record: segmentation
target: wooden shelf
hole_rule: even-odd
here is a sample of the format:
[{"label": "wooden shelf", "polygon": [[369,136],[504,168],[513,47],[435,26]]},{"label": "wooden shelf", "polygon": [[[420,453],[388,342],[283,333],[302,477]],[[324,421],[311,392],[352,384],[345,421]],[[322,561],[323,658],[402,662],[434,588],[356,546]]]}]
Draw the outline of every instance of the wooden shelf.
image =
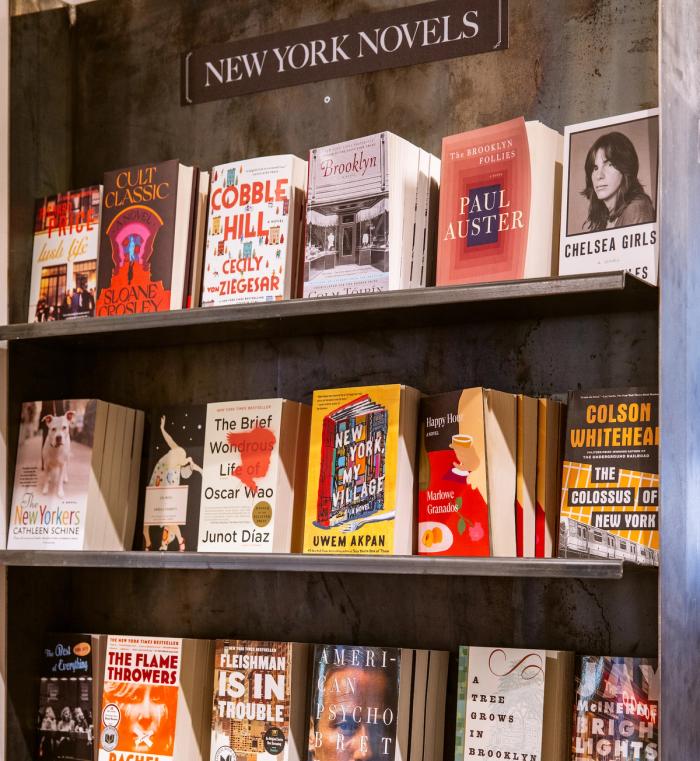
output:
[{"label": "wooden shelf", "polygon": [[536,559],[508,558],[461,558],[410,556],[406,557],[316,556],[297,554],[251,554],[152,552],[37,551],[10,550],[0,552],[0,564],[16,567],[131,568],[174,570],[179,569],[204,570],[208,569],[225,570],[284,572],[422,575],[599,579],[622,579],[624,567],[623,562],[618,560]]},{"label": "wooden shelf", "polygon": [[200,308],[159,313],[45,323],[22,323],[0,326],[0,341],[98,346],[151,346],[307,334],[332,333],[380,326],[397,328],[417,325],[463,323],[475,320],[512,318],[654,309],[658,307],[658,289],[624,272],[511,281],[463,286],[417,289],[309,300],[304,299],[226,307]]}]

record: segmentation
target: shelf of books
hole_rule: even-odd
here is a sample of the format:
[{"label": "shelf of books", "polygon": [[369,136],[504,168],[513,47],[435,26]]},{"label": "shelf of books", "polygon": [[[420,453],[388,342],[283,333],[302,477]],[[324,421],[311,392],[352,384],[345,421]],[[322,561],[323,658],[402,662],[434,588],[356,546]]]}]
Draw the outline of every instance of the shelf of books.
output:
[{"label": "shelf of books", "polygon": [[73,343],[85,346],[107,340],[112,345],[119,343],[132,346],[226,340],[243,337],[254,338],[307,333],[320,333],[363,329],[379,322],[387,328],[398,326],[410,327],[417,324],[445,324],[458,318],[460,312],[468,310],[470,320],[527,316],[573,314],[587,312],[651,310],[658,307],[658,289],[623,271],[476,284],[308,299],[300,299],[118,316],[96,319],[19,323],[0,326],[0,340],[49,343],[54,346]]}]

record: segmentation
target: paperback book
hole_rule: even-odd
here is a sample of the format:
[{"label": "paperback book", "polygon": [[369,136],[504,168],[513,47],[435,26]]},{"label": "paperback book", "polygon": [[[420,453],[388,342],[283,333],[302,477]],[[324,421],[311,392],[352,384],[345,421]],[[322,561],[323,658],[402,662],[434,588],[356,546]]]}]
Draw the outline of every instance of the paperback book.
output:
[{"label": "paperback book", "polygon": [[296,296],[298,274],[300,266],[303,221],[301,215],[304,204],[307,168],[306,162],[292,155],[284,155],[250,159],[213,167],[203,280],[202,307],[277,300]]},{"label": "paperback book", "polygon": [[559,557],[615,558],[645,565],[659,565],[659,400],[657,391],[643,388],[570,392],[562,480],[559,537]]},{"label": "paperback book", "polygon": [[562,196],[561,235],[559,265],[559,275],[568,275],[625,270],[652,284],[658,282],[658,233],[659,109],[651,109],[565,127],[564,186]]},{"label": "paperback book", "polygon": [[36,205],[28,322],[39,322],[72,319],[94,316],[95,308],[102,186],[95,185],[39,199]]}]

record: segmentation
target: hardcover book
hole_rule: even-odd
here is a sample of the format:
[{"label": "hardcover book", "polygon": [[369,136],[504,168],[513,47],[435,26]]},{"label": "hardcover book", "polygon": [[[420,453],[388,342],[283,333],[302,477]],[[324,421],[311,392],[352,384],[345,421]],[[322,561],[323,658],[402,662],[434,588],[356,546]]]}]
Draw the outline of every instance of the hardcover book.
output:
[{"label": "hardcover book", "polygon": [[562,480],[559,535],[559,557],[615,558],[645,565],[659,565],[659,400],[657,391],[643,388],[570,392]]},{"label": "hardcover book", "polygon": [[660,677],[656,659],[595,656],[577,657],[573,737],[569,758],[573,761],[618,761],[655,760],[659,758],[659,715]]},{"label": "hardcover book", "polygon": [[464,761],[470,758],[498,758],[516,761],[566,761],[572,721],[566,707],[572,701],[574,654],[569,652],[506,648],[459,646],[459,661],[455,754],[455,761]]},{"label": "hardcover book", "polygon": [[421,400],[421,419],[418,509],[418,554],[474,556],[516,556],[515,498],[516,494],[516,401],[513,395],[479,387],[427,397]]},{"label": "hardcover book", "polygon": [[297,295],[295,277],[300,265],[303,220],[300,215],[304,204],[307,167],[306,162],[292,155],[285,155],[251,159],[219,165],[212,169],[211,189],[203,280],[202,307],[290,298]]},{"label": "hardcover book", "polygon": [[305,728],[309,646],[296,643],[242,640],[217,640],[215,649],[213,703],[210,756],[211,761],[221,761],[226,758],[242,761],[264,761],[272,757],[284,761],[298,761],[303,758],[307,739]]},{"label": "hardcover book", "polygon": [[99,716],[106,637],[102,635],[78,634],[55,634],[46,637],[43,648],[40,668],[39,703],[36,758],[58,761],[93,761],[97,758],[94,722]]},{"label": "hardcover book", "polygon": [[521,117],[504,123],[444,138],[442,149],[442,169],[438,231],[437,285],[447,285],[551,276],[556,269],[556,238],[558,202],[560,197],[562,136],[538,122],[527,122]]},{"label": "hardcover book", "polygon": [[107,642],[99,740],[99,761],[130,761],[141,758],[151,761],[205,761],[208,757],[210,712],[208,695],[211,688],[211,642],[206,640],[109,635]]},{"label": "hardcover book", "polygon": [[196,174],[192,168],[182,166],[176,159],[163,162],[136,166],[105,173],[103,198],[96,315],[103,316],[165,311],[185,307],[188,256],[193,205],[196,195]]},{"label": "hardcover book", "polygon": [[96,185],[62,193],[38,200],[35,216],[34,238],[30,287],[28,322],[38,322],[80,318],[94,316],[95,308],[102,186]]},{"label": "hardcover book", "polygon": [[304,297],[366,293],[427,285],[430,278],[429,256],[434,230],[435,204],[439,173],[439,160],[388,131],[312,150],[309,157],[309,178],[303,287]]},{"label": "hardcover book", "polygon": [[314,391],[312,407],[310,456],[307,483],[304,552],[327,553],[410,554],[412,550],[413,502],[412,494],[417,406],[419,395],[415,389],[399,385],[389,385]]},{"label": "hardcover book", "polygon": [[652,109],[573,125],[565,127],[564,178],[562,205],[559,274],[564,275],[625,270],[655,285],[658,280],[658,258],[659,110]]},{"label": "hardcover book", "polygon": [[562,403],[552,399],[540,398],[537,402],[537,440],[535,530],[534,544],[536,557],[553,557],[556,553],[560,498],[561,452],[562,429],[566,407]]}]

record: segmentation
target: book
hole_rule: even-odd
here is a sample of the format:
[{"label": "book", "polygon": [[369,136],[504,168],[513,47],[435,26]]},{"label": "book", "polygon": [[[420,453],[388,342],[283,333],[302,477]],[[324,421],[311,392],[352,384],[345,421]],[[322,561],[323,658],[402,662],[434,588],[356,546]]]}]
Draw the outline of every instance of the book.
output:
[{"label": "book", "polygon": [[309,645],[297,643],[227,639],[216,640],[214,666],[213,705],[211,728],[210,761],[220,761],[227,758],[242,761],[264,761],[272,757],[284,761],[299,761],[303,758],[307,740],[306,731],[307,686]]},{"label": "book", "polygon": [[38,199],[36,204],[29,302],[28,322],[35,322],[73,319],[94,316],[97,281],[97,263],[100,228],[100,211],[103,186],[95,185]]},{"label": "book", "polygon": [[559,501],[561,478],[561,449],[562,429],[565,411],[563,403],[552,399],[540,398],[537,402],[537,450],[536,479],[535,530],[534,548],[536,557],[552,557],[556,555],[557,537],[559,514]]},{"label": "book", "polygon": [[98,317],[179,309],[186,306],[189,253],[192,242],[190,232],[193,221],[192,206],[198,202],[196,190],[199,171],[182,165],[175,159],[105,172],[104,179],[96,313]]},{"label": "book", "polygon": [[418,553],[436,555],[489,556],[516,556],[516,436],[517,412],[515,396],[494,390],[477,387],[426,397],[421,402],[420,420],[421,424],[419,470],[418,518]]},{"label": "book", "polygon": [[412,554],[414,541],[413,496],[415,445],[419,392],[409,387],[393,385],[314,390],[312,404],[303,551],[309,553]]},{"label": "book", "polygon": [[648,387],[570,392],[562,480],[559,537],[559,557],[615,558],[644,565],[659,565],[659,400],[657,391]]},{"label": "book", "polygon": [[304,206],[307,168],[305,161],[292,155],[282,155],[235,161],[213,167],[212,174],[203,279],[202,307],[288,299],[298,295],[295,277],[300,265],[303,220],[301,215]]},{"label": "book", "polygon": [[443,138],[442,149],[442,168],[437,250],[437,286],[551,276],[556,272],[558,216],[561,180],[562,136],[539,122],[527,122],[521,117],[503,123]]},{"label": "book", "polygon": [[573,739],[568,758],[572,761],[635,761],[639,759],[655,760],[659,758],[659,721],[660,675],[656,659],[633,657],[581,656],[576,660]]},{"label": "book", "polygon": [[464,761],[470,758],[498,758],[522,761],[565,761],[570,744],[571,730],[571,716],[567,708],[573,699],[574,653],[549,650],[460,646],[457,685],[457,704],[455,761]]},{"label": "book", "polygon": [[155,409],[153,414],[148,451],[148,482],[145,488],[143,519],[137,532],[142,548],[149,550],[188,550],[234,552],[289,552],[299,548],[301,540],[306,459],[309,431],[309,407],[282,398],[225,402]]},{"label": "book", "polygon": [[140,463],[143,413],[94,399],[74,399],[22,403],[8,542],[8,549],[119,550],[131,547],[137,494],[133,484]]},{"label": "book", "polygon": [[109,635],[106,648],[99,742],[99,761],[130,761],[140,759],[151,761],[207,761],[209,752],[210,696],[212,680],[211,665],[213,654],[211,641],[175,638]]},{"label": "book", "polygon": [[303,297],[312,297],[377,292],[402,288],[419,287],[429,284],[430,270],[429,255],[431,251],[440,160],[388,131],[332,145],[311,149],[309,157],[309,175],[303,282]]},{"label": "book", "polygon": [[625,270],[652,284],[658,283],[658,269],[659,109],[651,109],[567,126],[564,135],[564,184],[562,196],[559,266],[559,275],[568,275]]},{"label": "book", "polygon": [[106,636],[86,634],[50,634],[45,637],[40,663],[39,708],[37,719],[37,735],[36,758],[78,761],[97,761],[95,723],[99,716],[106,644]]},{"label": "book", "polygon": [[350,758],[380,758],[392,761],[441,761],[443,757],[444,711],[448,653],[436,651],[326,644],[314,646],[311,687],[308,761],[329,761]]},{"label": "book", "polygon": [[522,394],[517,394],[517,465],[516,488],[516,538],[517,556],[522,557],[536,557],[535,539],[536,535],[537,492],[538,420],[538,400]]}]

